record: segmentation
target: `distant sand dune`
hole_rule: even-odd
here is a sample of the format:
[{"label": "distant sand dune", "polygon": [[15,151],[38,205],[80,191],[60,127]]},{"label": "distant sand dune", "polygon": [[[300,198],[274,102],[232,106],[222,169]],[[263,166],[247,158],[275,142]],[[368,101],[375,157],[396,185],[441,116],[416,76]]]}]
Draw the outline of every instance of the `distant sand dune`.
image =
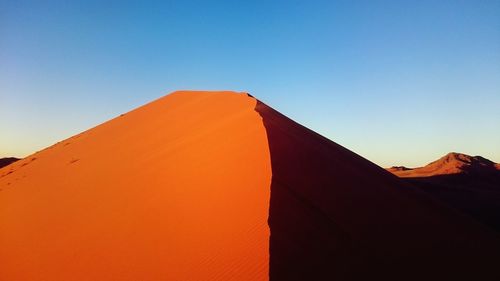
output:
[{"label": "distant sand dune", "polygon": [[1,168],[15,162],[19,160],[18,158],[12,157],[6,157],[4,158],[0,158],[0,168]]},{"label": "distant sand dune", "polygon": [[500,165],[493,162],[480,156],[470,156],[462,153],[450,152],[439,159],[430,163],[423,167],[413,168],[408,168],[401,166],[396,166],[386,169],[389,171],[400,177],[428,177],[442,175],[448,175],[465,173],[469,174],[489,172],[500,170]]}]

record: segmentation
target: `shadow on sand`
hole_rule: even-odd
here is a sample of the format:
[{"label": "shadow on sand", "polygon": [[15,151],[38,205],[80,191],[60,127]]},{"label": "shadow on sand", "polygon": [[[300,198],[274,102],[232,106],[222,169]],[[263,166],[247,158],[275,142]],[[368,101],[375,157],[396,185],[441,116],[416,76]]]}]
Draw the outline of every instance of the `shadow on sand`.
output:
[{"label": "shadow on sand", "polygon": [[500,277],[496,262],[500,256],[500,241],[494,233],[468,217],[444,205],[416,187],[406,183],[367,160],[291,120],[257,100],[256,110],[262,118],[267,134],[272,170],[271,196],[268,222],[270,227],[270,280],[370,280],[374,279],[395,280],[492,280]]}]

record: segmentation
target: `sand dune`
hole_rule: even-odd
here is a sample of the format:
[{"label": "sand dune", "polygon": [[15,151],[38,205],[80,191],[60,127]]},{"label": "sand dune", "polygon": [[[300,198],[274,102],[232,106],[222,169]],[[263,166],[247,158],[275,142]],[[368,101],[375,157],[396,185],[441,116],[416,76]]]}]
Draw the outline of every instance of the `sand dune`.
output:
[{"label": "sand dune", "polygon": [[176,92],[59,143],[0,170],[0,270],[3,280],[319,280],[364,280],[375,277],[390,280],[407,280],[468,278],[497,280],[500,276],[497,266],[500,255],[500,240],[495,232],[399,180],[374,164],[289,119],[249,95],[230,92],[186,92]]},{"label": "sand dune", "polygon": [[243,94],[198,92],[177,92],[64,141],[0,170],[0,223],[0,270],[3,280],[262,280],[268,277],[269,233],[267,221],[270,192],[271,170],[266,134],[261,118],[254,110],[257,101]]},{"label": "sand dune", "polygon": [[264,104],[258,103],[257,110],[263,117],[270,148],[273,177],[271,189],[270,222],[271,236],[270,249],[271,257],[270,275],[272,280],[370,280],[376,277],[388,280],[469,280],[473,279],[492,280],[500,277],[493,262],[500,254],[494,249],[499,249],[498,235],[468,218],[434,200],[424,193],[401,181],[376,165],[287,118]]},{"label": "sand dune", "polygon": [[500,170],[500,165],[480,156],[471,156],[461,153],[451,152],[437,160],[430,163],[423,167],[413,168],[409,168],[402,166],[394,166],[387,169],[389,171],[400,177],[427,177],[441,175],[447,175],[465,173],[480,173],[489,172],[497,170]]}]

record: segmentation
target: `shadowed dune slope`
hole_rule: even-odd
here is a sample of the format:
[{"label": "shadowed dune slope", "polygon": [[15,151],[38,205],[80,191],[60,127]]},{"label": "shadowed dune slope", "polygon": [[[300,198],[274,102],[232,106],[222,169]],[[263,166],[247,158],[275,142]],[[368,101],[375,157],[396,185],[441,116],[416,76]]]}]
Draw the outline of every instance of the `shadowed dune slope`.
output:
[{"label": "shadowed dune slope", "polygon": [[420,188],[435,198],[473,217],[477,220],[500,232],[500,172],[499,165],[491,161],[480,156],[471,156],[464,154],[452,152],[429,164],[423,167],[403,170],[393,167],[386,170],[402,178],[402,180],[412,184]]},{"label": "shadowed dune slope", "polygon": [[500,172],[495,173],[479,174],[467,174],[463,173],[457,174],[439,175],[427,177],[419,177],[413,178],[409,177],[401,178],[401,180],[417,186],[430,195],[454,208],[472,216],[477,220],[487,225],[500,233]]},{"label": "shadowed dune slope", "polygon": [[387,280],[497,280],[500,276],[496,262],[500,256],[498,235],[471,219],[441,204],[372,163],[289,119],[259,101],[256,110],[262,115],[269,142],[273,176],[272,180],[269,223],[271,231],[270,250],[270,280],[368,280],[381,278]]},{"label": "shadowed dune slope", "polygon": [[365,159],[296,123],[248,95],[231,92],[176,92],[55,145],[0,170],[0,269],[2,280],[286,280],[437,280],[498,280],[497,262],[500,258],[500,245],[496,234],[470,218],[444,206]]},{"label": "shadowed dune slope", "polygon": [[269,229],[267,224],[271,175],[270,161],[265,129],[258,113],[254,111],[256,100],[245,95],[228,92],[176,92],[44,150],[0,170],[0,279],[8,281],[39,280],[268,280]]}]

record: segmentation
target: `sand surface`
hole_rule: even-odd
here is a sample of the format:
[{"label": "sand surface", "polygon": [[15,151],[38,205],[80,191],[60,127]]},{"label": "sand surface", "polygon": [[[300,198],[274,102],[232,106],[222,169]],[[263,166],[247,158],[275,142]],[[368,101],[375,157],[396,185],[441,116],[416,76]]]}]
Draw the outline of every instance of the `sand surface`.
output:
[{"label": "sand surface", "polygon": [[270,247],[270,280],[497,280],[500,276],[496,262],[500,257],[499,235],[467,216],[451,208],[416,188],[403,182],[380,167],[316,133],[298,124],[259,101],[256,110],[262,115],[269,142],[273,175],[271,188],[270,219],[271,236]]},{"label": "sand surface", "polygon": [[420,188],[428,194],[453,208],[459,210],[500,233],[500,174],[499,165],[491,161],[480,156],[471,156],[459,153],[449,153],[439,159],[430,163],[426,166],[412,169],[401,167],[392,167],[386,170],[402,178],[402,180]]},{"label": "sand surface", "polygon": [[420,280],[499,280],[500,241],[497,233],[407,184],[369,161],[300,125],[246,94],[230,92],[176,92],[0,169],[0,279],[10,281],[65,280],[313,280]]},{"label": "sand surface", "polygon": [[5,281],[66,280],[268,280],[269,229],[267,224],[271,175],[270,161],[265,129],[258,113],[254,111],[256,100],[245,95],[226,92],[180,92],[174,93],[55,145],[0,170],[0,279]]}]

